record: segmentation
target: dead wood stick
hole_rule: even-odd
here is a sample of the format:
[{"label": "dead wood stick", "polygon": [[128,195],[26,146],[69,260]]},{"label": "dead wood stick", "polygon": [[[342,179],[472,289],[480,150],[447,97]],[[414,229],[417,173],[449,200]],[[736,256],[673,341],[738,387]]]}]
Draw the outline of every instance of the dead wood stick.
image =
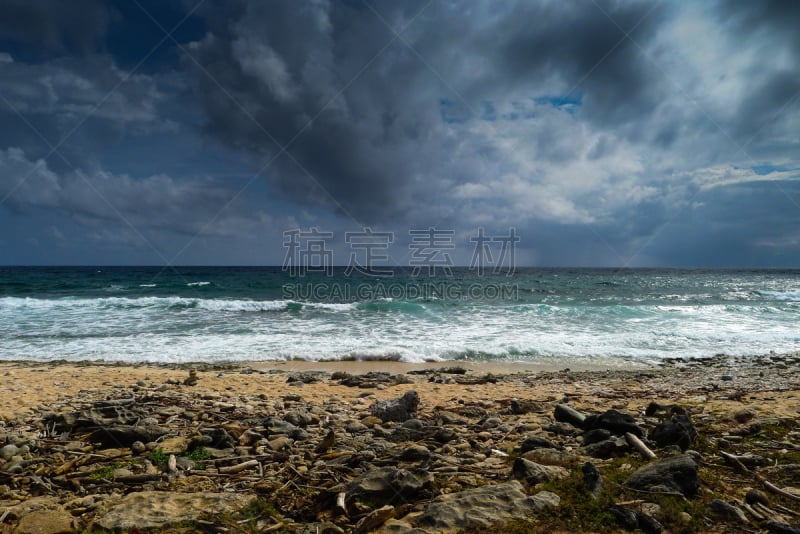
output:
[{"label": "dead wood stick", "polygon": [[772,492],[790,499],[795,501],[800,502],[800,496],[785,491],[766,480],[761,480],[766,489]]},{"label": "dead wood stick", "polygon": [[256,466],[259,464],[258,460],[250,460],[245,462],[231,466],[221,467],[218,468],[219,473],[226,474],[233,474],[238,473],[242,471]]},{"label": "dead wood stick", "polygon": [[348,516],[345,502],[346,500],[346,494],[345,492],[341,492],[337,494],[336,504],[337,508],[341,509],[345,516]]},{"label": "dead wood stick", "polygon": [[733,465],[735,469],[743,473],[749,473],[750,471],[739,459],[737,456],[727,453],[721,450],[720,453],[726,462],[728,464]]},{"label": "dead wood stick", "polygon": [[656,458],[656,454],[650,449],[636,436],[630,432],[626,432],[625,435],[626,439],[630,445],[636,449],[645,459],[651,460]]}]

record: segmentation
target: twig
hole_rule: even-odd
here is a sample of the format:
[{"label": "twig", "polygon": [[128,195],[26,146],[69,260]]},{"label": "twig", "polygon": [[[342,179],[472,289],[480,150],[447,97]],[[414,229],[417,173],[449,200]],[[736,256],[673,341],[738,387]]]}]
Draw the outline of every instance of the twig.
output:
[{"label": "twig", "polygon": [[656,454],[650,449],[636,436],[630,432],[626,432],[625,437],[629,444],[633,447],[646,459],[651,460],[656,458]]},{"label": "twig", "polygon": [[790,493],[779,488],[773,484],[766,480],[761,480],[766,489],[772,492],[790,499],[795,501],[800,502],[800,496]]},{"label": "twig", "polygon": [[645,490],[633,488],[625,485],[621,485],[622,488],[626,490],[631,491],[638,493],[658,495],[672,496],[681,498],[684,502],[688,502],[686,498],[683,494],[679,492],[663,491],[659,491]]},{"label": "twig", "polygon": [[731,465],[738,471],[745,473],[750,473],[750,471],[740,460],[737,456],[727,453],[721,450],[720,453],[727,463]]}]

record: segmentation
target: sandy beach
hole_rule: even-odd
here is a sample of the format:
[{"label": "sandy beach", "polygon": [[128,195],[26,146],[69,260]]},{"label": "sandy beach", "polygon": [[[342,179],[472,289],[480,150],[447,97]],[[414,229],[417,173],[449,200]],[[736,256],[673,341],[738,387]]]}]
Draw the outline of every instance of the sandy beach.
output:
[{"label": "sandy beach", "polygon": [[[588,364],[563,366],[548,364],[503,362],[443,362],[413,363],[374,361],[311,362],[291,361],[219,364],[189,364],[173,365],[54,361],[45,363],[23,362],[0,362],[2,381],[0,400],[0,417],[7,420],[25,417],[34,408],[64,400],[113,396],[114,391],[143,381],[156,384],[184,380],[188,369],[197,369],[200,380],[195,394],[215,393],[235,400],[237,395],[265,395],[278,398],[290,391],[302,391],[303,397],[317,403],[333,397],[351,400],[359,396],[360,391],[327,383],[315,383],[313,387],[297,389],[286,383],[286,374],[310,372],[361,374],[371,372],[387,372],[394,375],[457,366],[476,374],[510,375],[519,380],[476,385],[440,384],[418,381],[413,384],[426,403],[437,406],[469,397],[493,401],[516,398],[539,400],[553,400],[567,395],[590,408],[593,398],[614,398],[619,406],[636,408],[636,399],[671,401],[682,399],[697,402],[724,402],[731,392],[745,391],[754,398],[775,398],[765,412],[797,416],[799,405],[791,403],[800,388],[800,368],[779,362],[776,368],[768,355],[760,358],[720,358],[708,360],[672,361],[657,366],[634,362],[625,370]],[[396,392],[389,388],[373,391],[378,398],[389,398]],[[724,374],[736,380],[722,380]]]},{"label": "sandy beach", "polygon": [[[228,532],[232,521],[253,531],[306,532],[491,532],[503,525],[525,532],[624,531],[607,512],[620,508],[647,516],[639,526],[652,519],[668,532],[740,532],[715,500],[740,503],[749,526],[766,526],[768,517],[745,502],[747,492],[766,476],[791,495],[797,485],[791,466],[800,461],[800,356],[792,354],[745,358],[718,357],[707,360],[673,360],[657,366],[640,365],[629,370],[463,362],[408,364],[397,362],[261,362],[256,364],[182,365],[5,362],[0,365],[0,412],[7,452],[0,470],[5,529],[10,532],[124,532],[134,525],[166,531],[191,524],[198,531]],[[677,511],[668,511],[674,491],[633,490],[617,481],[660,461],[689,461],[699,473],[698,484]],[[618,427],[599,425],[600,443],[591,444],[589,426],[559,416],[559,406],[567,406],[582,415],[603,414],[627,418],[622,428],[639,432],[657,459],[648,461]],[[668,446],[658,440],[657,429],[669,423],[669,412],[691,414],[691,444]],[[600,499],[603,509],[587,509],[579,473],[588,460],[609,481]],[[405,494],[399,481],[402,500],[369,490],[378,482],[362,479],[400,473],[420,483]],[[771,495],[774,513],[784,526],[797,521],[798,504],[791,497]],[[751,466],[740,472],[720,459],[725,450],[764,469],[785,465],[788,470],[763,475]],[[379,412],[413,390],[420,401],[400,418]],[[475,522],[459,500],[461,495],[475,506],[481,501],[507,503]],[[151,497],[169,501],[155,517],[142,509],[152,506]],[[212,442],[220,433],[232,440],[226,444]],[[75,462],[80,450],[94,459]],[[148,423],[162,429],[150,437]],[[252,522],[236,510],[251,510]],[[323,444],[326,438],[336,442],[327,449]],[[438,507],[449,507],[443,520]],[[346,502],[334,504],[336,493]]]}]

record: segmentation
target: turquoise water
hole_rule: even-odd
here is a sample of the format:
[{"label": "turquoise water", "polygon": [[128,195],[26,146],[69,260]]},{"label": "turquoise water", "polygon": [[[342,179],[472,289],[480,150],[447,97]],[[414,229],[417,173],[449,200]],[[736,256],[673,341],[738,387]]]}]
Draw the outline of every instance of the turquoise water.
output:
[{"label": "turquoise water", "polygon": [[520,269],[512,276],[479,276],[467,270],[454,270],[452,276],[414,277],[409,270],[397,270],[390,277],[347,276],[338,268],[331,277],[319,272],[293,278],[279,268],[84,268],[0,268],[0,359],[92,359],[163,362],[373,358],[412,361],[466,359],[538,361],[655,361],[667,357],[709,357],[719,353],[747,355],[800,350],[800,271],[613,270],[599,269]]}]

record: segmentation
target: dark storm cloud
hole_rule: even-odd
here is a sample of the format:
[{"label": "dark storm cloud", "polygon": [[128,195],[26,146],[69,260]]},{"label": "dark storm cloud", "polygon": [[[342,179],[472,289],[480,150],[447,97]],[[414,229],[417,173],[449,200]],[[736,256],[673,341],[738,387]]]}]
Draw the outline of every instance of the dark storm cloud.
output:
[{"label": "dark storm cloud", "polygon": [[[404,234],[410,227],[449,227],[464,235],[481,225],[499,232],[515,225],[528,243],[527,257],[540,264],[691,264],[708,250],[734,265],[769,249],[775,262],[799,243],[800,211],[791,202],[775,203],[796,181],[800,150],[800,8],[798,2],[718,2],[710,3],[615,1],[580,2],[310,1],[195,1],[23,2],[14,0],[0,4],[0,115],[0,194],[11,193],[5,207],[19,214],[54,212],[86,227],[111,226],[112,213],[78,185],[87,178],[135,224],[168,234],[256,235],[259,222],[285,222],[291,226],[377,224]],[[251,183],[235,213],[226,211],[218,227],[203,226],[244,182],[211,179],[206,172],[215,151],[235,156],[216,165],[224,172],[230,161],[252,173],[263,167],[265,180]],[[91,114],[60,149],[69,165],[56,154],[40,162],[50,149],[25,123],[29,122],[54,145]],[[13,192],[19,173],[30,171],[37,179]],[[169,39],[164,35],[189,14],[185,24]],[[734,224],[738,214],[748,217],[746,226]],[[174,151],[171,168],[161,167]]]},{"label": "dark storm cloud", "polygon": [[745,94],[735,126],[735,135],[740,141],[758,143],[776,136],[775,129],[787,125],[784,119],[800,108],[800,34],[797,30],[800,24],[800,2],[789,0],[766,0],[762,2],[741,2],[726,0],[720,4],[719,15],[722,22],[730,25],[732,35],[754,48],[763,51],[765,62],[752,66],[750,82],[745,86]]},{"label": "dark storm cloud", "polygon": [[[199,93],[208,114],[207,131],[223,142],[244,149],[265,161],[300,134],[269,175],[294,199],[338,205],[366,222],[390,219],[408,212],[412,203],[441,193],[442,178],[463,181],[455,156],[463,141],[454,139],[460,116],[471,119],[488,101],[515,99],[514,105],[534,106],[537,97],[582,99],[580,113],[594,121],[620,123],[632,120],[659,97],[659,86],[653,82],[639,51],[625,36],[625,31],[646,44],[666,12],[643,3],[592,5],[560,4],[490,5],[483,14],[445,3],[420,4],[379,3],[372,10],[366,3],[327,3],[249,2],[226,12],[229,18],[221,25],[219,13],[207,14],[216,23],[207,37],[189,48],[186,63],[192,69],[195,59]],[[569,158],[572,147],[553,149],[560,140],[550,131],[530,130],[539,153],[555,161]],[[381,19],[399,31],[408,24],[405,38],[414,49],[395,37]],[[306,174],[307,170],[336,201],[326,198]]]},{"label": "dark storm cloud", "polygon": [[95,50],[105,39],[109,25],[115,16],[114,10],[109,8],[107,4],[98,0],[73,0],[62,2],[55,2],[47,0],[4,0],[1,10],[0,23],[0,48],[5,49],[11,46],[20,57],[37,60],[72,53],[84,54]]}]

